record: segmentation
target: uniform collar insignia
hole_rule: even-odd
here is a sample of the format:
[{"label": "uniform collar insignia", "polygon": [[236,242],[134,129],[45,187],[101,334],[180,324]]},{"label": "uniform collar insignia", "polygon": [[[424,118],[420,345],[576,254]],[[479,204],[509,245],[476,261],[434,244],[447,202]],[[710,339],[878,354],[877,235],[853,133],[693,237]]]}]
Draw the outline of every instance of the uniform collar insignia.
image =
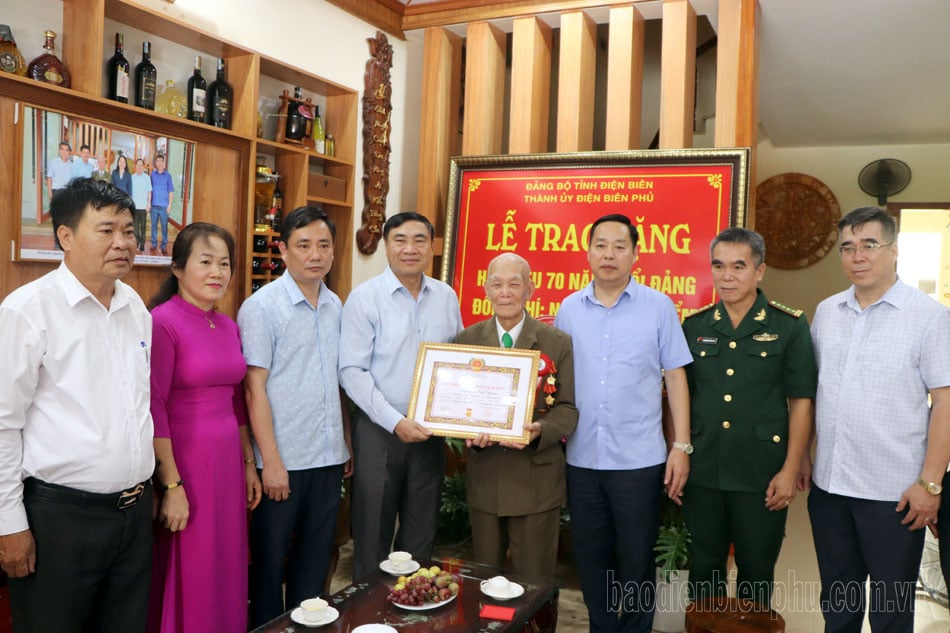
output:
[{"label": "uniform collar insignia", "polygon": [[721,314],[719,308],[716,308],[713,315],[713,320],[718,321],[722,319]]},{"label": "uniform collar insignia", "polygon": [[755,321],[760,322],[764,321],[766,317],[766,311],[763,307],[755,316],[754,319]]}]

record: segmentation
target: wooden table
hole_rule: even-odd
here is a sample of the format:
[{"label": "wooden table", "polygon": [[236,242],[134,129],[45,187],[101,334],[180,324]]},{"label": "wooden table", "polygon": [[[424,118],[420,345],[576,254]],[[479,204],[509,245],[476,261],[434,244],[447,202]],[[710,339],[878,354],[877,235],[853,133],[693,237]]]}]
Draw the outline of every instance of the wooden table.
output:
[{"label": "wooden table", "polygon": [[[386,598],[397,579],[379,570],[357,581],[328,598],[329,604],[340,612],[340,616],[335,622],[319,627],[309,627],[293,622],[288,612],[256,629],[252,633],[348,633],[362,624],[379,623],[393,626],[401,633],[429,633],[434,630],[443,633],[554,633],[556,629],[558,592],[556,584],[550,579],[533,579],[509,573],[503,575],[525,587],[525,593],[518,598],[506,601],[499,601],[483,595],[480,590],[480,581],[504,573],[497,569],[460,560],[429,561],[429,566],[436,565],[460,575],[462,579],[459,595],[452,601],[428,611],[407,611],[387,602]],[[482,605],[499,605],[516,608],[513,620],[509,622],[479,618]]]}]

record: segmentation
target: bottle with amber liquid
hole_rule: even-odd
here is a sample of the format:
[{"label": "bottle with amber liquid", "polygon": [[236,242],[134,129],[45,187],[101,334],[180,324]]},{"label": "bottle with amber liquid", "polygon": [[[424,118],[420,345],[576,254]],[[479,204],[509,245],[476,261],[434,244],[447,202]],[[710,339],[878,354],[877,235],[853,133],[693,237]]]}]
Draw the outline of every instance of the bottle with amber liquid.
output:
[{"label": "bottle with amber liquid", "polygon": [[217,73],[216,78],[208,88],[206,97],[207,123],[216,127],[227,129],[231,129],[231,122],[233,102],[233,89],[227,82],[225,76],[225,62],[224,58],[219,58],[217,64]]},{"label": "bottle with amber liquid", "polygon": [[271,226],[273,231],[280,232],[283,218],[282,213],[283,198],[282,193],[279,187],[275,187],[272,202],[272,213]]},{"label": "bottle with amber liquid", "polygon": [[155,106],[157,86],[157,71],[150,58],[150,42],[144,40],[142,51],[142,61],[135,68],[135,105],[147,109],[154,110]]},{"label": "bottle with amber liquid", "polygon": [[124,54],[124,41],[122,33],[115,33],[115,50],[114,54],[107,63],[108,91],[107,97],[112,100],[127,104],[129,100],[129,81],[130,65]]},{"label": "bottle with amber liquid", "polygon": [[9,26],[0,24],[0,71],[6,72],[22,76],[26,76],[27,66],[25,61],[18,49]]},{"label": "bottle with amber liquid", "polygon": [[70,87],[70,76],[68,70],[61,60],[55,54],[55,39],[57,34],[53,31],[48,30],[44,32],[45,42],[43,47],[46,52],[40,55],[30,62],[27,71],[27,75],[35,80],[60,86],[66,88]]}]

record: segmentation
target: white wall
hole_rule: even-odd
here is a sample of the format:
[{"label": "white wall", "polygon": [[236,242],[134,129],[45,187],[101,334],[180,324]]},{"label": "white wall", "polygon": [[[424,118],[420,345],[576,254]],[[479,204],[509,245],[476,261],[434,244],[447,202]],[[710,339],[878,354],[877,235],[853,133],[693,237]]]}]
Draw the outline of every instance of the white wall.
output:
[{"label": "white wall", "polygon": [[[773,147],[769,141],[759,143],[757,161],[757,178],[760,183],[775,175],[788,172],[805,173],[822,181],[834,194],[838,201],[842,215],[857,207],[877,204],[876,198],[866,195],[858,186],[858,174],[865,165],[879,158],[894,158],[902,160],[911,167],[912,180],[904,191],[890,198],[888,202],[950,202],[950,179],[947,175],[950,162],[950,144],[790,148],[782,149]],[[826,297],[848,287],[849,283],[841,269],[839,256],[834,249],[826,257],[808,268],[796,271],[769,269],[761,286],[769,298],[805,310],[810,319],[819,302]]]}]

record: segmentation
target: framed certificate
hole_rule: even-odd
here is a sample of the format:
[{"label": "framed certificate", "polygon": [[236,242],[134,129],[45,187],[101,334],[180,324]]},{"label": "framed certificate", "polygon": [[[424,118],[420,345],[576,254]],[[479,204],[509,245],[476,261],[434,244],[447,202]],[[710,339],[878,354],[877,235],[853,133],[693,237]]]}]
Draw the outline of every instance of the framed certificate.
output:
[{"label": "framed certificate", "polygon": [[530,432],[525,428],[533,419],[540,352],[536,350],[516,349],[449,344],[421,343],[418,353],[408,417],[428,428],[434,435],[462,438],[474,438],[481,433],[488,433],[492,441],[528,443]]}]

